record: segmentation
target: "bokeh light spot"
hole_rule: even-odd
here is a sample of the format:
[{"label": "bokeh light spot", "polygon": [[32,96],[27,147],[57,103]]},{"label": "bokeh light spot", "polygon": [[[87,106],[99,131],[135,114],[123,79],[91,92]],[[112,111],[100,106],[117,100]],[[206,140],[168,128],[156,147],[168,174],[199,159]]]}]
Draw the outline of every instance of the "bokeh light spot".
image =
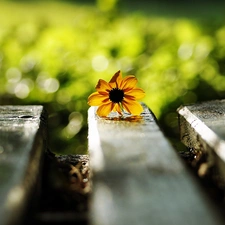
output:
[{"label": "bokeh light spot", "polygon": [[36,80],[36,82],[40,89],[44,90],[47,93],[52,93],[56,92],[59,88],[60,87],[60,83],[59,83],[58,79],[54,78],[49,78],[49,74],[46,72],[41,72],[38,76]]},{"label": "bokeh light spot", "polygon": [[57,93],[57,94],[56,98],[58,103],[63,105],[64,104],[68,103],[68,101],[69,103],[71,99],[71,95],[66,92],[67,91],[61,90]]},{"label": "bokeh light spot", "polygon": [[44,84],[44,88],[47,93],[52,93],[56,92],[59,88],[59,81],[57,79],[53,78],[49,78],[45,80]]},{"label": "bokeh light spot", "polygon": [[102,55],[97,55],[99,56],[95,56],[92,60],[92,66],[95,71],[99,72],[103,71],[107,69],[109,63],[107,58],[106,57]]},{"label": "bokeh light spot", "polygon": [[21,70],[25,73],[27,73],[33,69],[36,64],[36,60],[30,56],[27,56],[23,57],[20,61],[20,66]]},{"label": "bokeh light spot", "polygon": [[68,125],[64,128],[62,133],[64,137],[64,138],[69,139],[75,136],[80,130],[82,126],[83,118],[82,114],[78,112],[72,112],[69,116],[69,121]]},{"label": "bokeh light spot", "polygon": [[16,97],[17,97],[21,99],[22,99],[26,98],[29,94],[30,90],[27,84],[22,82],[21,82],[17,84],[15,88],[15,93]]},{"label": "bokeh light spot", "polygon": [[8,82],[11,83],[16,83],[20,81],[22,74],[21,76],[21,72],[18,68],[12,67],[10,68],[6,71],[6,77]]},{"label": "bokeh light spot", "polygon": [[193,45],[191,44],[183,44],[179,47],[178,52],[178,54],[181,59],[186,60],[190,58],[192,56],[193,52]]}]

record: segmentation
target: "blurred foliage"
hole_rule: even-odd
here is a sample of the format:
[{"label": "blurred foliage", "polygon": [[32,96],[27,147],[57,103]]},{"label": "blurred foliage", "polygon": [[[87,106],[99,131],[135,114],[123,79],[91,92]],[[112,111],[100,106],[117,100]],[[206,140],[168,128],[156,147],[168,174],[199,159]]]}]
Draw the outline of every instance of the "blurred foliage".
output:
[{"label": "blurred foliage", "polygon": [[143,100],[153,111],[167,133],[177,135],[177,118],[176,109],[182,104],[225,97],[225,25],[221,22],[203,21],[184,18],[168,18],[151,16],[137,12],[124,11],[118,7],[116,0],[109,0],[105,1],[98,0],[95,5],[87,5],[57,2],[18,2],[4,1],[0,2],[0,7],[3,13],[0,14],[0,62],[1,104],[44,104],[49,114],[50,146],[54,152],[65,153],[84,153],[87,149],[87,96],[93,92],[99,78],[107,80],[119,69],[126,75],[131,74],[136,75],[139,81],[139,86],[146,91],[146,96]]}]

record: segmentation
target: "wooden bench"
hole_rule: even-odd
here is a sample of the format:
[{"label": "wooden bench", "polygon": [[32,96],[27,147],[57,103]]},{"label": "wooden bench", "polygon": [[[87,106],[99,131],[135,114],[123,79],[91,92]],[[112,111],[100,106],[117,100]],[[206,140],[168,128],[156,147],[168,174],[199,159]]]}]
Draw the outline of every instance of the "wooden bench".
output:
[{"label": "wooden bench", "polygon": [[18,224],[29,205],[31,198],[35,196],[38,197],[38,187],[40,187],[40,176],[39,176],[42,164],[43,153],[47,146],[47,117],[42,106],[0,106],[0,204],[0,224],[5,225]]},{"label": "wooden bench", "polygon": [[89,144],[90,160],[93,172],[93,191],[90,204],[90,225],[145,225],[149,224],[154,225],[163,225],[167,224],[180,225],[197,225],[201,224],[208,225],[224,224],[224,219],[215,205],[209,198],[197,181],[183,163],[161,131],[152,112],[144,105],[144,111],[141,118],[129,118],[122,120],[117,120],[112,113],[111,119],[103,119],[96,116],[95,107],[91,107],[88,112],[89,116],[88,121],[89,125],[88,140]]},{"label": "wooden bench", "polygon": [[[113,112],[108,119],[99,118],[96,114],[96,107],[91,107],[88,112],[88,146],[93,176],[92,183],[93,187],[89,202],[89,210],[87,214],[90,225],[140,225],[151,224],[162,225],[166,224],[181,225],[196,225],[200,224],[209,225],[215,225],[224,224],[225,219],[218,207],[208,194],[197,178],[191,172],[164,135],[158,125],[154,115],[143,103],[144,111],[140,117],[127,117],[122,120],[118,120]],[[21,223],[23,215],[30,206],[30,200],[36,197],[45,198],[37,192],[41,182],[40,172],[42,168],[43,155],[47,146],[46,115],[42,106],[0,106],[0,113],[0,225],[16,225]],[[224,143],[223,121],[225,108],[225,100],[182,107],[178,109],[181,133],[181,140],[190,148],[209,152],[214,164],[218,165],[218,170],[222,177],[224,173],[223,147]],[[68,224],[87,224],[84,214],[74,213],[70,211],[50,212],[37,211],[37,215],[30,219],[28,224],[51,224],[64,221]],[[213,114],[215,120],[211,119]],[[44,172],[45,177],[48,171]]]}]

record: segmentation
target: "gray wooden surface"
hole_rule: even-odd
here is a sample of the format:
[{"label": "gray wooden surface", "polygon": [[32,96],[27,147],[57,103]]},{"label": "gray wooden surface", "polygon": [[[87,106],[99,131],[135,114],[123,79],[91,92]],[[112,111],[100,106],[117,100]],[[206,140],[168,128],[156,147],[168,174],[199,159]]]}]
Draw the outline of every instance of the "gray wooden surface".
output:
[{"label": "gray wooden surface", "polygon": [[47,141],[46,127],[47,118],[42,106],[0,106],[0,204],[0,225],[7,225],[18,224],[28,206],[31,195],[35,194],[36,196],[35,190],[38,186],[37,182],[42,162],[43,150],[45,149]]},{"label": "gray wooden surface", "polygon": [[216,100],[214,101],[209,101],[196,104],[192,105],[183,106],[178,109],[180,125],[180,132],[182,141],[187,147],[192,148],[205,152],[208,156],[208,167],[213,166],[217,166],[219,170],[225,181],[225,100]]},{"label": "gray wooden surface", "polygon": [[197,225],[201,224],[208,225],[224,224],[224,220],[206,194],[187,170],[176,153],[159,128],[153,115],[145,105],[141,120],[128,120],[119,121],[115,119],[103,119],[96,116],[95,111],[95,106],[90,108],[88,114],[89,130],[88,138],[91,166],[93,173],[93,191],[90,203],[90,224],[93,225],[163,225],[167,224],[180,225]]}]

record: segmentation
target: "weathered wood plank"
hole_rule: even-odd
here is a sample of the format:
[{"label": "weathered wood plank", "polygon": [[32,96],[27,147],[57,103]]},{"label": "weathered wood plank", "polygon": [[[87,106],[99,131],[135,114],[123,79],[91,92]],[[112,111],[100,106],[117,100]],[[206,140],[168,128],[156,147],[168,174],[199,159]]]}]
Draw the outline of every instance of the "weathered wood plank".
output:
[{"label": "weathered wood plank", "polygon": [[0,225],[9,225],[16,224],[20,221],[25,210],[28,206],[28,202],[36,187],[39,174],[42,163],[43,150],[46,148],[47,142],[47,117],[42,106],[0,106],[0,203]]},{"label": "weathered wood plank", "polygon": [[181,140],[187,147],[202,151],[208,154],[208,167],[212,166],[216,166],[223,177],[225,182],[225,100],[216,100],[214,101],[209,101],[187,106],[182,106],[178,109],[180,125],[180,130]]},{"label": "weathered wood plank", "polygon": [[173,224],[174,225],[223,224],[223,219],[200,186],[198,186],[194,178],[189,173],[184,165],[162,133],[157,124],[153,115],[145,105],[144,107],[143,118],[130,120],[127,119],[122,121],[98,118],[95,113],[96,108],[92,107],[89,110],[89,143],[90,161],[93,172],[93,191],[90,206],[91,213],[89,222],[93,225],[122,225],[126,224],[133,225],[144,225],[148,224],[155,225]]}]

